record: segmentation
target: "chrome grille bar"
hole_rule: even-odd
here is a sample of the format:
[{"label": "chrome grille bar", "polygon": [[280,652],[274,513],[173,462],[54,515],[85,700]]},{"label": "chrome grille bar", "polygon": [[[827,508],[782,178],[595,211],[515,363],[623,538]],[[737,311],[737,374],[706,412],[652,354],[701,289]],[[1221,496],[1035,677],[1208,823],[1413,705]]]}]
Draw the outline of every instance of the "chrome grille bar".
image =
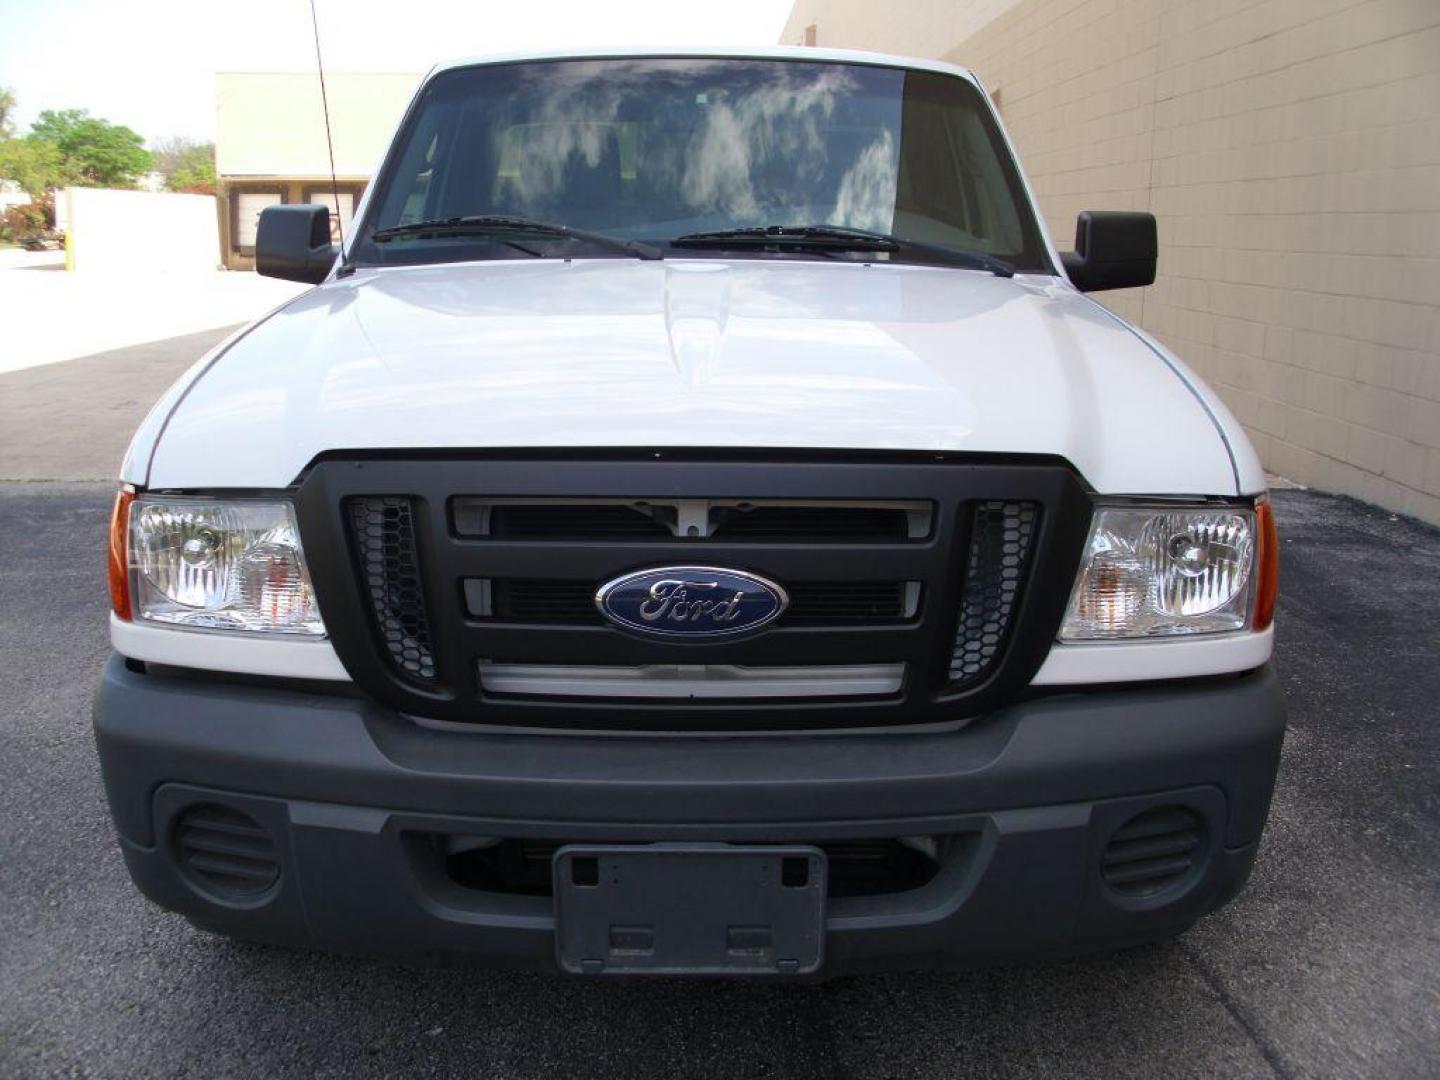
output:
[{"label": "chrome grille bar", "polygon": [[905,664],[773,667],[752,667],[733,665],[580,666],[496,663],[482,660],[478,666],[480,684],[488,694],[551,697],[726,700],[768,698],[852,697],[898,694],[904,680]]}]

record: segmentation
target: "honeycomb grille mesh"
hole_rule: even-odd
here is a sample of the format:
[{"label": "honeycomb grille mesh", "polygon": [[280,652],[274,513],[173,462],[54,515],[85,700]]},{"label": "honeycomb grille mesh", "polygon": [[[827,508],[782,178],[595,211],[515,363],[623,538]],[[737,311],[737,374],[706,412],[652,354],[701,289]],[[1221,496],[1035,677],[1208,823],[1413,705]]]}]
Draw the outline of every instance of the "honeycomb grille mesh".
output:
[{"label": "honeycomb grille mesh", "polygon": [[987,501],[976,504],[956,635],[948,676],[956,683],[971,683],[985,675],[998,659],[1012,619],[1015,604],[1024,579],[1039,512],[1038,504],[1026,501]]},{"label": "honeycomb grille mesh", "polygon": [[437,675],[415,544],[413,510],[409,498],[376,496],[351,499],[349,505],[352,531],[361,577],[379,633],[394,666],[413,680],[429,682]]}]

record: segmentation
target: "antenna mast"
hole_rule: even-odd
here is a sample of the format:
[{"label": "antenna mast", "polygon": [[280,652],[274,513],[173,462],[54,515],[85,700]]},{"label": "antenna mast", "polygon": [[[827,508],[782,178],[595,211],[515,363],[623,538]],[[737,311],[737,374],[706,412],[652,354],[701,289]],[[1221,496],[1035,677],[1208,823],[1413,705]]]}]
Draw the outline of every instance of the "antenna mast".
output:
[{"label": "antenna mast", "polygon": [[321,93],[332,185],[332,195],[335,209],[336,223],[340,244],[340,260],[343,268],[345,258],[344,251],[345,238],[341,219],[337,180],[335,167],[328,101],[318,27],[318,16],[316,12],[316,0],[310,0],[317,64]]}]

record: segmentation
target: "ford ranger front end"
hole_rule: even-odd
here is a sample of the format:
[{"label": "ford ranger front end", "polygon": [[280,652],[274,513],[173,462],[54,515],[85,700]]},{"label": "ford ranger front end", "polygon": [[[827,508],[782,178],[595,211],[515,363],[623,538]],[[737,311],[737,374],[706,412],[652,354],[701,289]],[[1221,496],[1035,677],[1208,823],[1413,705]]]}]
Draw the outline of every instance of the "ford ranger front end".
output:
[{"label": "ford ranger front end", "polygon": [[1230,412],[1174,355],[1082,294],[1154,279],[1155,223],[1145,214],[1082,214],[1075,253],[1054,251],[988,96],[968,72],[940,64],[842,52],[775,51],[515,57],[442,66],[423,82],[340,251],[321,206],[267,209],[256,247],[260,269],[318,286],[229,339],[177,383],[140,428],[124,465],[111,535],[112,644],[94,711],[103,774],[127,867],[145,895],[208,930],[259,940],[407,956],[455,953],[582,974],[830,974],[898,966],[963,966],[1142,942],[1176,934],[1238,892],[1251,869],[1268,808],[1285,720],[1270,657],[1277,549],[1263,471]]}]

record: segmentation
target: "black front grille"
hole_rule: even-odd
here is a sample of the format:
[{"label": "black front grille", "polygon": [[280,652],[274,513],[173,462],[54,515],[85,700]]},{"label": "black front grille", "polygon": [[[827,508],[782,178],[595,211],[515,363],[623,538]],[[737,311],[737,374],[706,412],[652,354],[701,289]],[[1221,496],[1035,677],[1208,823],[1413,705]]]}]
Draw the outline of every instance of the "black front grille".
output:
[{"label": "black front grille", "polygon": [[[336,651],[359,687],[407,715],[514,726],[731,731],[948,722],[995,708],[1027,685],[1054,640],[1088,530],[1091,502],[1072,471],[1062,464],[902,455],[856,461],[822,454],[746,461],[665,452],[630,456],[619,452],[574,458],[335,457],[312,465],[296,496],[314,584]],[[593,698],[492,695],[481,684],[485,664],[630,669],[675,667],[837,669],[893,665],[906,673],[894,693],[815,695],[805,699]],[[667,565],[733,567],[776,581],[791,597],[785,616],[758,633],[698,642],[647,638],[604,623],[593,602],[601,584],[636,570]]]},{"label": "black front grille", "polygon": [[794,582],[787,589],[791,603],[782,619],[783,624],[821,626],[836,623],[886,623],[903,619],[912,613],[907,610],[907,582],[836,581],[832,582]]},{"label": "black front grille", "polygon": [[910,535],[907,511],[897,508],[773,506],[717,507],[712,512],[712,538],[729,541],[830,542],[902,541]]},{"label": "black front grille", "polygon": [[1108,886],[1122,896],[1134,899],[1149,898],[1170,889],[1190,877],[1201,852],[1204,824],[1194,811],[1179,805],[1148,810],[1133,818],[1113,833],[1102,857],[1102,875]]},{"label": "black front grille", "polygon": [[974,507],[971,535],[954,648],[950,666],[950,677],[960,683],[972,682],[984,676],[998,658],[1014,613],[1018,594],[1023,583],[1040,510],[1034,502],[985,501]]},{"label": "black front grille", "polygon": [[417,558],[412,505],[409,499],[393,497],[367,497],[350,500],[352,531],[363,585],[370,604],[376,628],[394,665],[411,678],[424,681],[433,680],[436,673],[423,587]]},{"label": "black front grille", "polygon": [[453,500],[454,529],[460,536],[506,540],[567,540],[578,543],[630,539],[661,539],[672,536],[701,537],[724,542],[843,543],[898,542],[923,539],[930,517],[928,505],[807,505],[802,502],[779,505],[744,502],[710,505],[708,500],[692,500],[704,505],[690,508],[691,516],[682,522],[678,504],[665,500],[601,501],[569,500],[506,502],[468,496]]},{"label": "black front grille", "polygon": [[[478,534],[504,539],[558,539],[591,540],[668,538],[672,533],[673,512],[667,507],[648,507],[618,504],[512,504],[491,506],[488,527],[480,534],[480,522],[475,525]],[[465,518],[456,522],[460,532],[466,532]]]},{"label": "black front grille", "polygon": [[[534,622],[561,624],[599,624],[601,620],[594,599],[597,588],[589,582],[543,580],[501,580],[490,582],[490,605],[488,610],[478,601],[470,599],[470,613],[478,617],[487,617],[505,621]],[[486,584],[478,581],[466,583],[468,597],[480,596],[472,586]]]},{"label": "black front grille", "polygon": [[280,871],[273,841],[264,827],[242,812],[216,804],[203,804],[188,808],[177,819],[174,828],[175,853],[179,864],[188,877],[204,891],[226,900],[244,900],[264,895],[277,881]]},{"label": "black front grille", "polygon": [[[545,623],[560,625],[604,625],[595,602],[596,584],[584,581],[499,579],[487,582],[466,581],[467,604],[470,615],[502,621]],[[907,582],[834,581],[793,583],[787,589],[791,601],[780,624],[818,626],[851,623],[893,622],[908,617]]]}]

